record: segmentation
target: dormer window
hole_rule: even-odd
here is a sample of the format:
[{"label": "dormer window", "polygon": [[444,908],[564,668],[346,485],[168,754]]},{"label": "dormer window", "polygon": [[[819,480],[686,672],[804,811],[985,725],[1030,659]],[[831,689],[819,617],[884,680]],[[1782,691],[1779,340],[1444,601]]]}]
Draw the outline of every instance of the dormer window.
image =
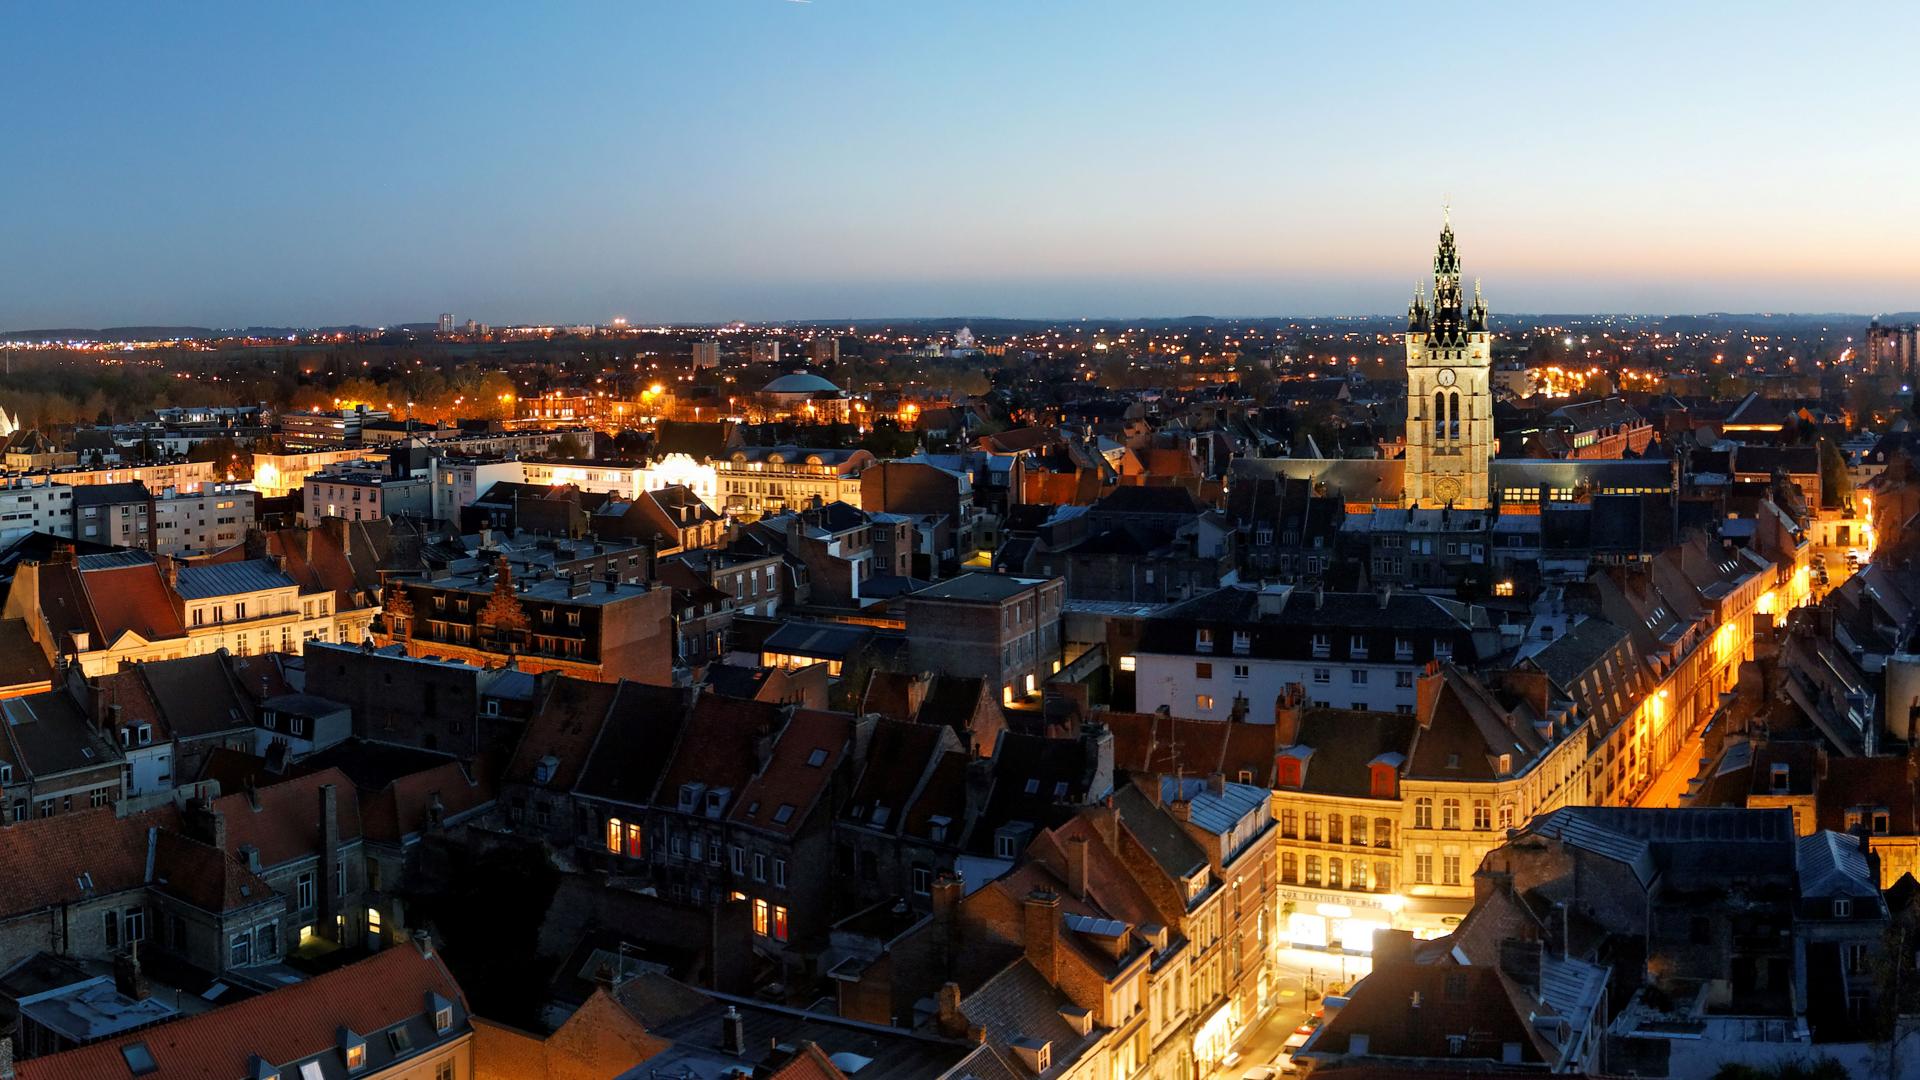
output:
[{"label": "dormer window", "polygon": [[1395,658],[1399,660],[1410,660],[1413,656],[1413,646],[1410,640],[1403,638],[1396,638],[1395,645]]},{"label": "dormer window", "polygon": [[935,842],[946,842],[951,819],[941,815],[934,815],[929,818],[929,839]]},{"label": "dormer window", "polygon": [[678,809],[683,812],[695,812],[701,804],[701,798],[705,789],[703,784],[695,783],[686,783],[680,787],[678,802]]},{"label": "dormer window", "polygon": [[140,724],[137,730],[137,741],[139,745],[144,746],[150,745],[152,741],[152,729],[150,724]]},{"label": "dormer window", "polygon": [[1302,763],[1299,758],[1288,755],[1277,758],[1277,770],[1276,787],[1299,789],[1302,783]]},{"label": "dormer window", "polygon": [[1214,638],[1212,628],[1198,628],[1196,632],[1195,647],[1196,651],[1202,653],[1212,653],[1214,648]]},{"label": "dormer window", "polygon": [[717,788],[705,792],[704,813],[707,818],[716,818],[720,817],[730,793],[730,789],[724,788]]},{"label": "dormer window", "polygon": [[1773,763],[1770,768],[1770,791],[1775,794],[1784,794],[1790,790],[1790,766],[1786,763]]},{"label": "dormer window", "polygon": [[1351,634],[1350,639],[1350,656],[1357,659],[1365,659],[1368,654],[1368,643],[1366,637],[1360,634]]},{"label": "dormer window", "polygon": [[1832,901],[1834,918],[1851,918],[1852,904],[1851,899],[1841,898]]},{"label": "dormer window", "polygon": [[1250,652],[1251,638],[1249,631],[1237,630],[1233,632],[1232,648],[1235,655],[1245,655]]},{"label": "dormer window", "polygon": [[1453,644],[1450,640],[1442,639],[1436,639],[1434,643],[1434,654],[1436,659],[1445,660],[1450,660],[1453,654]]},{"label": "dormer window", "polygon": [[1331,635],[1324,632],[1315,632],[1312,638],[1312,655],[1317,658],[1326,658],[1330,656],[1331,648]]}]

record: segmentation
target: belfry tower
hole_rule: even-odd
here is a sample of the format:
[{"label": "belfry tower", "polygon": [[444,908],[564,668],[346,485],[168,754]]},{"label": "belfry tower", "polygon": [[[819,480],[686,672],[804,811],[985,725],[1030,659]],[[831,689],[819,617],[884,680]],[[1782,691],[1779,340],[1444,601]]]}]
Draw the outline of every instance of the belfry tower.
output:
[{"label": "belfry tower", "polygon": [[1417,286],[1410,308],[1406,345],[1408,389],[1405,480],[1405,498],[1410,507],[1485,510],[1489,505],[1489,465],[1493,449],[1490,336],[1487,327],[1487,311],[1477,283],[1472,306],[1463,310],[1459,256],[1449,218],[1444,223],[1435,257],[1431,309]]}]

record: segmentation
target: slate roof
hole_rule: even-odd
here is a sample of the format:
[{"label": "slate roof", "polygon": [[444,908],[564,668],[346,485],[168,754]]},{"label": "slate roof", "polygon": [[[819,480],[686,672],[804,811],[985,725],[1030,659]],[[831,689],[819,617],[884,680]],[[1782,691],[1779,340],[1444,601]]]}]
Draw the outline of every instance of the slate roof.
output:
[{"label": "slate roof", "polygon": [[216,653],[141,664],[139,669],[155,702],[167,718],[177,738],[191,738],[223,733],[253,726],[253,704],[237,693],[222,656]]},{"label": "slate roof", "polygon": [[685,726],[694,699],[688,690],[623,681],[610,706],[573,789],[579,794],[639,806],[649,805]]},{"label": "slate roof", "polygon": [[654,802],[663,809],[677,809],[678,789],[689,782],[733,791],[736,806],[748,783],[760,769],[756,743],[762,735],[774,735],[781,726],[784,710],[776,704],[701,695],[696,701],[686,727],[686,736],[680,740],[667,764]]},{"label": "slate roof", "polygon": [[1295,746],[1311,748],[1302,776],[1302,791],[1361,798],[1372,797],[1372,771],[1369,764],[1384,754],[1409,754],[1420,722],[1414,716],[1391,713],[1321,709],[1310,709],[1301,718]]},{"label": "slate roof", "polygon": [[[1133,783],[1117,787],[1113,800],[1121,822],[1169,877],[1178,881],[1207,867],[1209,862],[1206,852],[1144,791]],[[1156,779],[1148,778],[1143,782],[1156,783]]]},{"label": "slate roof", "polygon": [[1044,979],[1026,960],[1021,958],[961,999],[960,1010],[970,1023],[982,1028],[986,1042],[1005,1055],[1013,1056],[1012,1044],[1024,1038],[1052,1044],[1051,1068],[1038,1074],[1038,1080],[1059,1076],[1071,1070],[1084,1052],[1107,1034],[1105,1029],[1095,1025],[1085,1037],[1076,1032],[1060,1014],[1074,1004]]},{"label": "slate roof", "polygon": [[24,766],[25,776],[42,778],[104,766],[115,761],[116,755],[97,734],[91,721],[63,689],[0,701],[0,715],[4,716],[5,727],[0,732],[6,743],[6,756],[19,766]]},{"label": "slate roof", "polygon": [[182,566],[179,572],[177,591],[184,600],[201,600],[215,597],[251,593],[295,586],[296,582],[269,559],[254,559],[236,563],[190,564]]},{"label": "slate roof", "polygon": [[1820,830],[1798,839],[1796,857],[1802,896],[1812,898],[1846,897],[1879,901],[1877,882],[1857,837],[1829,830]]}]

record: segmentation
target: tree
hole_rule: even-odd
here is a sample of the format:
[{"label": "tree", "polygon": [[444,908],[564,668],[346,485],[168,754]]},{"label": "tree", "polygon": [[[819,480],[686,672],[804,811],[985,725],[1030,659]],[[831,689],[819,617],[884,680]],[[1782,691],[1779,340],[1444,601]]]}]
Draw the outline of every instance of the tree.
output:
[{"label": "tree", "polygon": [[569,434],[548,445],[546,456],[559,459],[571,460],[582,459],[588,456],[586,448],[574,435]]}]

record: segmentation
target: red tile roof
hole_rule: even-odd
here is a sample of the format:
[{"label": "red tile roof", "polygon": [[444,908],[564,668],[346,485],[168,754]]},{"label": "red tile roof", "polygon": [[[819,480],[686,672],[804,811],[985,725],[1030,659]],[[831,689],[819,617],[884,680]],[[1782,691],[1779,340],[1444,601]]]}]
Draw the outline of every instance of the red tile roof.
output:
[{"label": "red tile roof", "polygon": [[362,830],[359,802],[354,785],[340,769],[332,768],[262,788],[252,793],[241,792],[215,799],[214,807],[225,819],[229,852],[236,852],[246,844],[257,848],[260,866],[271,867],[320,852],[319,789],[326,784],[335,785],[340,838],[343,843],[360,838]]},{"label": "red tile roof", "polygon": [[759,767],[756,749],[757,737],[779,730],[783,710],[775,704],[704,695],[697,698],[686,728],[659,787],[657,797],[664,806],[674,807],[681,785],[695,782],[742,792]]},{"label": "red tile roof", "polygon": [[271,886],[234,856],[168,828],[154,833],[154,886],[159,891],[176,897],[205,911],[220,913],[237,910],[279,899]]},{"label": "red tile roof", "polygon": [[620,685],[594,682],[561,676],[554,680],[538,709],[529,721],[503,776],[508,783],[533,784],[538,763],[548,755],[557,759],[558,767],[544,786],[557,791],[570,790],[586,762]]},{"label": "red tile roof", "polygon": [[429,958],[413,946],[399,946],[307,981],[214,1010],[63,1053],[31,1059],[16,1066],[19,1080],[99,1080],[130,1075],[121,1047],[144,1043],[158,1067],[147,1080],[235,1080],[250,1075],[249,1064],[254,1054],[275,1066],[285,1066],[336,1047],[342,1027],[366,1038],[407,1020],[425,1017],[429,992],[456,1006],[455,1032],[467,1031],[466,1002],[455,980],[436,956]]},{"label": "red tile roof", "polygon": [[492,802],[496,796],[496,788],[487,759],[476,760],[471,776],[461,762],[453,761],[396,779],[385,789],[364,794],[362,807],[364,836],[369,840],[399,843],[427,828],[433,803],[438,798],[444,817],[456,817]]},{"label": "red tile roof", "polygon": [[109,646],[129,631],[150,642],[185,636],[186,632],[173,597],[155,564],[145,563],[139,565],[83,571],[79,576],[101,638],[93,643],[97,649]]},{"label": "red tile roof", "polygon": [[112,808],[81,811],[0,827],[0,912],[0,916],[11,916],[85,898],[82,876],[90,878],[95,896],[141,887],[145,883],[150,828],[178,826],[179,812],[169,807],[117,819]]},{"label": "red tile roof", "polygon": [[[797,709],[776,743],[766,767],[735,800],[730,817],[736,823],[791,835],[798,831],[829,786],[849,748],[853,727],[852,717],[845,714]],[[781,807],[790,807],[782,821]]]}]

